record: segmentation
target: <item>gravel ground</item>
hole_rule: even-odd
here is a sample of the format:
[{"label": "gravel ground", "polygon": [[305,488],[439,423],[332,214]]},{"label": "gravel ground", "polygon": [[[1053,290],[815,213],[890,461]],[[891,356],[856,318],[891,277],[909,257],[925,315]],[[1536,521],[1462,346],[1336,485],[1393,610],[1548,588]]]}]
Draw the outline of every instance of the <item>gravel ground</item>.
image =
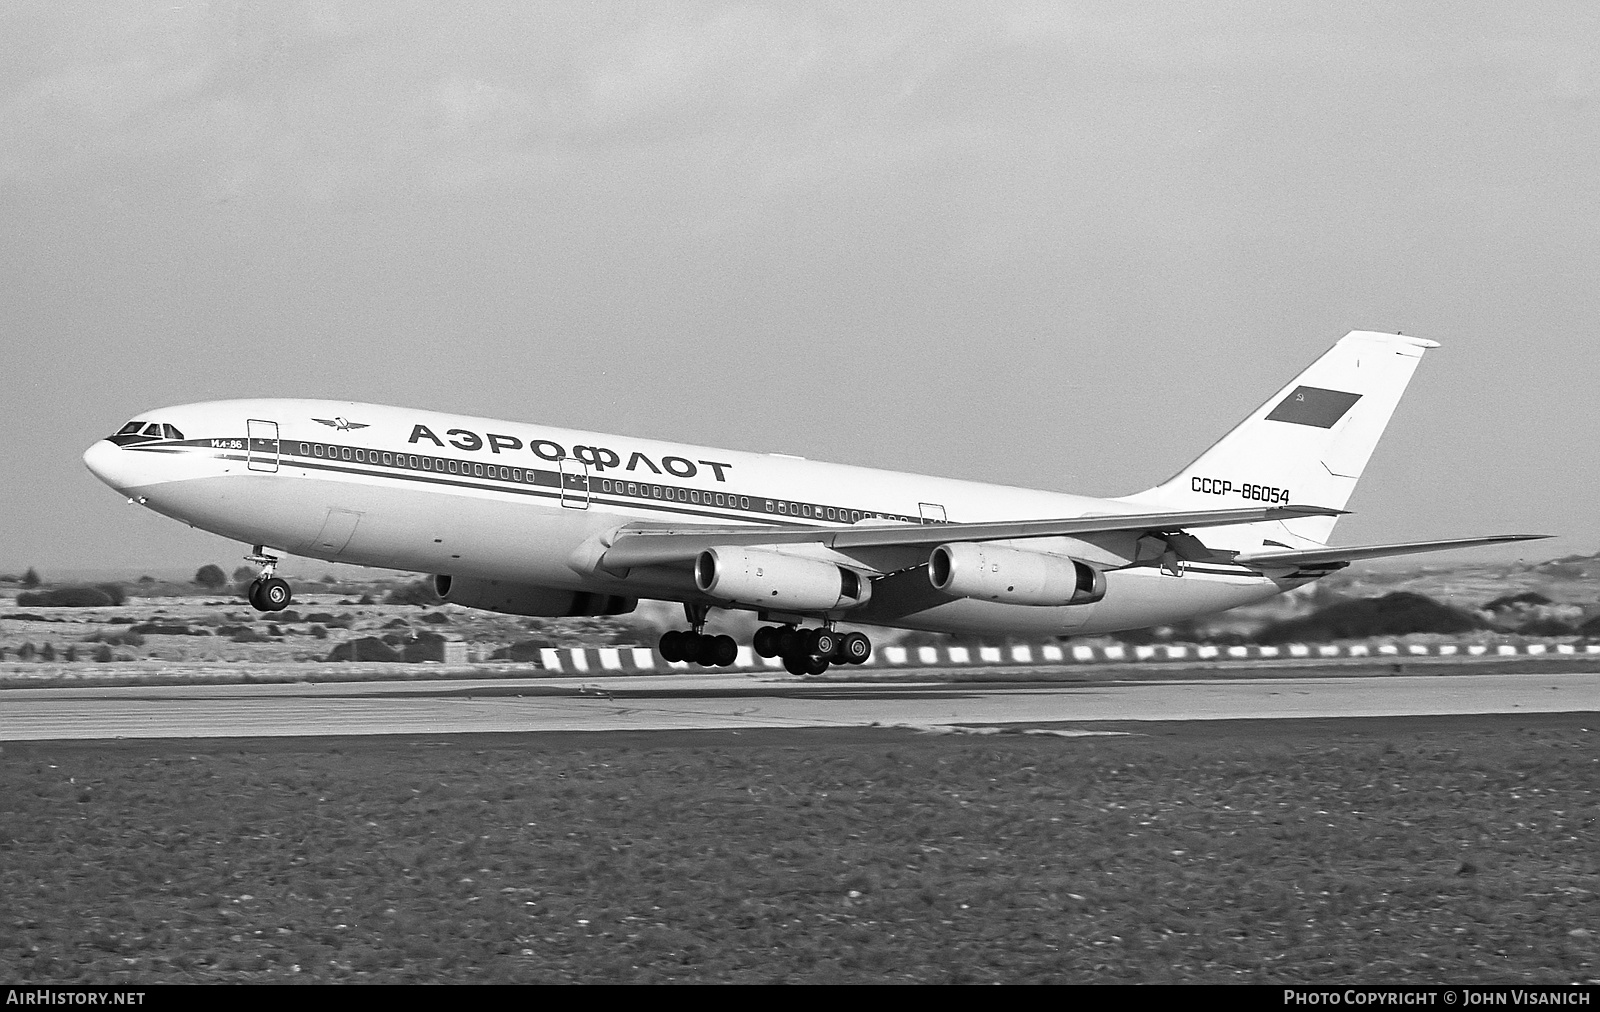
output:
[{"label": "gravel ground", "polygon": [[340,981],[629,982],[1573,982],[1600,978],[1599,714],[1541,716],[1139,725],[1129,737],[923,736],[897,730],[729,732],[6,744],[0,765],[0,978],[28,982]]}]

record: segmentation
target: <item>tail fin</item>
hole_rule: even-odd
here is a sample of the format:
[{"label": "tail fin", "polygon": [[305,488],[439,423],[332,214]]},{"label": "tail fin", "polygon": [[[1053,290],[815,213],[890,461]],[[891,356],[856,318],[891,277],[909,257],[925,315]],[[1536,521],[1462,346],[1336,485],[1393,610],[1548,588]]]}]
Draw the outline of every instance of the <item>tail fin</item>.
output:
[{"label": "tail fin", "polygon": [[[1425,350],[1438,346],[1436,342],[1394,334],[1353,331],[1173,478],[1155,488],[1127,497],[1125,501],[1167,509],[1222,508],[1240,503],[1311,505],[1343,509]],[[1318,516],[1283,522],[1289,533],[1325,545],[1337,518]]]}]

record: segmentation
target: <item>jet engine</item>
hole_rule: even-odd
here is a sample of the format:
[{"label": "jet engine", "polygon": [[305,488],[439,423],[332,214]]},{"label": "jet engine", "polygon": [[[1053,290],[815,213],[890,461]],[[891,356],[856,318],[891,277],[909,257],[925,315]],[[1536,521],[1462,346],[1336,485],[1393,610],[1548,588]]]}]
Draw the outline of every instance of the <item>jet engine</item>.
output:
[{"label": "jet engine", "polygon": [[929,558],[928,573],[934,588],[954,596],[1026,606],[1059,606],[1094,603],[1105,596],[1104,573],[1083,562],[1067,557],[979,543],[949,543],[934,549]]},{"label": "jet engine", "polygon": [[433,580],[435,590],[439,596],[449,603],[511,615],[550,617],[617,615],[632,612],[639,602],[636,598],[616,596],[495,580],[436,575]]},{"label": "jet engine", "polygon": [[829,562],[756,549],[718,548],[702,552],[695,561],[695,584],[703,592],[716,598],[771,611],[815,612],[854,607],[870,598],[870,583],[855,571]]}]

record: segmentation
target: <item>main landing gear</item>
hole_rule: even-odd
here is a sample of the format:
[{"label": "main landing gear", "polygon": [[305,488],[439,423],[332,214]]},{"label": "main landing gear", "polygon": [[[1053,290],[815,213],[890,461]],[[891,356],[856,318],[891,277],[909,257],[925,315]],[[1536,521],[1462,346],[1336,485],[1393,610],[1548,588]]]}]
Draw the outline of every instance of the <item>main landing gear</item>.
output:
[{"label": "main landing gear", "polygon": [[685,661],[705,666],[728,666],[736,661],[738,653],[737,642],[729,635],[706,635],[703,630],[710,606],[684,604],[686,619],[691,623],[691,629],[686,631],[669,631],[660,638],[658,649],[663,658],[670,662]]},{"label": "main landing gear", "polygon": [[799,675],[814,675],[824,673],[831,663],[861,664],[870,658],[872,647],[870,639],[860,632],[841,634],[830,628],[803,630],[791,625],[761,627],[755,634],[753,644],[756,653],[764,657],[782,657],[786,671]]},{"label": "main landing gear", "polygon": [[[753,642],[754,652],[763,657],[782,657],[785,669],[796,675],[815,675],[823,673],[834,663],[860,664],[869,659],[872,651],[871,639],[859,632],[840,633],[830,627],[808,630],[787,625],[762,627],[756,631]],[[661,635],[658,652],[669,662],[683,661],[706,666],[729,666],[737,660],[738,646],[731,636],[704,634],[704,627],[709,609],[706,605],[684,604],[685,615],[692,628],[688,630],[674,630]]]},{"label": "main landing gear", "polygon": [[250,585],[247,592],[248,601],[257,611],[272,612],[284,610],[292,600],[292,591],[288,582],[274,575],[278,558],[265,554],[263,546],[257,545],[245,560],[262,566],[262,572]]}]

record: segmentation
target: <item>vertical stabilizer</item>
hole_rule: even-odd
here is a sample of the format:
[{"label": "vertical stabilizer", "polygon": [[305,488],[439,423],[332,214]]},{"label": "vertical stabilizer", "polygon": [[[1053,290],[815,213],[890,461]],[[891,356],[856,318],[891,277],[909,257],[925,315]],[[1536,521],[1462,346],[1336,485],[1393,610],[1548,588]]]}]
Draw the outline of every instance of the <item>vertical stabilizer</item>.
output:
[{"label": "vertical stabilizer", "polygon": [[[1394,334],[1352,331],[1256,410],[1249,417],[1166,483],[1123,500],[1166,509],[1217,509],[1249,503],[1311,505],[1343,509],[1425,350],[1439,346],[1435,342]],[[1290,534],[1326,545],[1336,517],[1309,517],[1283,523]]]}]

